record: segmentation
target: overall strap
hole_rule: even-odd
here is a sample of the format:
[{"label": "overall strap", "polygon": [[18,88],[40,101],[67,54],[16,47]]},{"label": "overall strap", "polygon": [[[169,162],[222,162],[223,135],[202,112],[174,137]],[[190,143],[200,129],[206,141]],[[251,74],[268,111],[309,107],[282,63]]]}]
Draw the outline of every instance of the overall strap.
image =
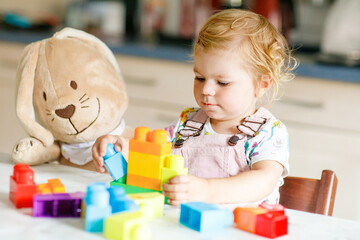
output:
[{"label": "overall strap", "polygon": [[261,127],[271,116],[270,112],[268,111],[264,108],[259,108],[255,114],[249,116],[244,119],[243,123],[237,126],[238,130],[251,137],[254,137],[258,132]]},{"label": "overall strap", "polygon": [[199,136],[201,131],[203,128],[208,118],[208,117],[205,112],[201,109],[200,110],[192,112],[189,113],[184,123],[184,128],[178,131],[179,139],[176,140],[174,146],[177,148],[182,147],[184,141],[188,138],[194,136]]}]

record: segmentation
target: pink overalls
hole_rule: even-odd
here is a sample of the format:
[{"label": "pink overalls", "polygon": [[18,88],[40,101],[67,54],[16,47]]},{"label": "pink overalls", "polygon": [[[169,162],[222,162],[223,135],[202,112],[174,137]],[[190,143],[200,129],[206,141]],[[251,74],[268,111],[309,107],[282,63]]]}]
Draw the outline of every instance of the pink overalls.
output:
[{"label": "pink overalls", "polygon": [[223,178],[233,176],[246,171],[250,170],[249,164],[246,158],[244,145],[248,138],[255,136],[260,128],[266,121],[270,117],[265,109],[261,108],[253,115],[247,117],[241,125],[237,126],[239,130],[239,134],[232,135],[228,134],[221,134],[199,135],[202,129],[208,118],[208,117],[201,109],[197,112],[193,112],[189,113],[184,124],[184,128],[178,131],[172,152],[174,154],[182,155],[185,160],[185,165],[188,169],[190,175],[206,178]]}]

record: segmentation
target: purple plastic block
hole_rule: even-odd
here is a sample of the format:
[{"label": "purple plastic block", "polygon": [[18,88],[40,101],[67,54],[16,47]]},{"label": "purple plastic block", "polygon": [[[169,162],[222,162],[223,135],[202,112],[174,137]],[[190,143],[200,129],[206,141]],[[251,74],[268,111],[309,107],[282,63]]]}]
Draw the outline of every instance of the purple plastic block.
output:
[{"label": "purple plastic block", "polygon": [[73,193],[66,193],[44,194],[38,194],[34,196],[33,201],[33,217],[80,217],[81,211],[81,204],[82,200],[85,196],[85,193],[81,192],[77,192]]}]

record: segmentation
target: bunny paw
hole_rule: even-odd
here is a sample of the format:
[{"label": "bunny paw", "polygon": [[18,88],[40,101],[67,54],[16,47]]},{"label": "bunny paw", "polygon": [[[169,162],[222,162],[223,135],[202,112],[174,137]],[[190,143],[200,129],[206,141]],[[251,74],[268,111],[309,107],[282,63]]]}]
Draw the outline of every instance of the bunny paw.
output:
[{"label": "bunny paw", "polygon": [[57,144],[55,144],[49,147],[45,147],[40,141],[34,138],[28,137],[29,138],[24,138],[19,141],[15,146],[13,150],[12,157],[13,161],[17,163],[24,163],[30,165],[35,165],[55,160],[57,159],[60,153],[60,150]]}]

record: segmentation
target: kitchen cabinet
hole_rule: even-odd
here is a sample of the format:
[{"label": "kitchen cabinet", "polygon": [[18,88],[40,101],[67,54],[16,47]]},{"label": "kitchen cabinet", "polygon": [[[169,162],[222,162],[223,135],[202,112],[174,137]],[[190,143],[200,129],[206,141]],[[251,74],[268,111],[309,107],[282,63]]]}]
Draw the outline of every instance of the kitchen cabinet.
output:
[{"label": "kitchen cabinet", "polygon": [[[360,220],[360,175],[358,171],[360,167],[360,126],[357,121],[360,117],[360,109],[357,105],[360,101],[360,84],[303,77],[296,77],[295,79],[285,84],[280,92],[281,100],[275,102],[267,107],[280,119],[285,123],[289,131],[290,143],[290,157],[291,175],[316,178],[320,178],[322,169],[332,169],[337,175],[339,180],[334,211],[334,215],[338,217]],[[125,118],[128,125],[134,127],[142,125],[153,129],[165,127],[178,118],[181,111],[188,107],[196,106],[192,91],[193,80],[194,76],[191,63],[180,62],[122,55],[115,55],[127,85],[130,102]],[[0,148],[1,152],[11,153],[13,146],[18,139],[26,135],[15,115],[15,76],[17,64],[23,50],[24,44],[0,42],[0,105],[2,113],[0,120],[1,131]]]}]

